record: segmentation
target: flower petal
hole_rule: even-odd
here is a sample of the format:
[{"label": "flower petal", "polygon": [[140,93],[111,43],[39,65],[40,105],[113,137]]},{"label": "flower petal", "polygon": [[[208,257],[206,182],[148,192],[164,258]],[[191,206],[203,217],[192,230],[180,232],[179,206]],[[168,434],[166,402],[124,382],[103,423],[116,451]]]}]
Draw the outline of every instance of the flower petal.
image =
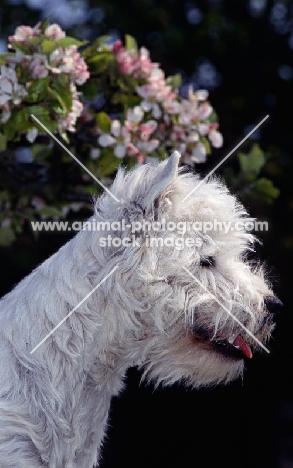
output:
[{"label": "flower petal", "polygon": [[161,117],[162,113],[160,108],[158,104],[156,103],[154,103],[153,106],[152,114],[155,119],[159,119]]},{"label": "flower petal", "polygon": [[199,142],[194,149],[191,156],[191,160],[197,163],[202,163],[206,161],[206,150],[204,145],[200,142]]},{"label": "flower petal", "polygon": [[140,104],[140,105],[143,110],[143,111],[148,112],[152,109],[152,105],[149,101],[143,100]]},{"label": "flower petal", "polygon": [[5,93],[10,94],[12,93],[12,84],[7,78],[3,77],[1,77],[0,80],[0,90]]},{"label": "flower petal", "polygon": [[108,147],[113,145],[116,141],[115,137],[114,139],[110,134],[105,134],[107,133],[100,135],[99,139],[98,137],[98,141],[100,145],[100,146],[104,147]]},{"label": "flower petal", "polygon": [[32,143],[34,142],[38,134],[38,130],[35,128],[31,129],[33,130],[28,131],[26,137],[29,142]]},{"label": "flower petal", "polygon": [[128,109],[127,114],[127,120],[129,120],[131,122],[135,122],[137,123],[141,121],[144,115],[144,113],[140,106],[136,106],[132,109]]},{"label": "flower petal", "polygon": [[124,157],[126,153],[126,149],[124,145],[123,144],[119,144],[115,147],[114,152],[115,156],[118,158],[124,158]]},{"label": "flower petal", "polygon": [[221,133],[215,130],[214,130],[210,132],[208,136],[210,141],[211,141],[213,147],[218,148],[222,147],[223,143],[223,137]]},{"label": "flower petal", "polygon": [[212,114],[213,108],[208,104],[202,104],[199,108],[198,112],[198,116],[200,120],[204,120],[208,118]]},{"label": "flower petal", "polygon": [[10,99],[11,97],[7,95],[3,94],[4,95],[0,95],[0,106],[2,106],[6,104]]},{"label": "flower petal", "polygon": [[120,134],[121,126],[120,121],[116,120],[113,120],[111,124],[111,131],[112,135],[113,135],[117,138]]},{"label": "flower petal", "polygon": [[207,90],[198,90],[194,93],[194,97],[195,97],[200,101],[205,101],[207,99],[209,94]]}]

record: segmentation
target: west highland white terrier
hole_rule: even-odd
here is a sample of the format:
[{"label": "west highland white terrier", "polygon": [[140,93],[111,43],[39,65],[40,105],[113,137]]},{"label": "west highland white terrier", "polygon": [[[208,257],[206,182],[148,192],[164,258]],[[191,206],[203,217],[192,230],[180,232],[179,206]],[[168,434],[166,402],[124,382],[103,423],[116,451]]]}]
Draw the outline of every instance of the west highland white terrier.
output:
[{"label": "west highland white terrier", "polygon": [[95,203],[95,214],[75,237],[22,281],[0,301],[0,468],[91,468],[97,463],[106,428],[111,398],[122,390],[125,373],[130,366],[143,368],[143,377],[157,384],[169,385],[180,381],[195,388],[229,382],[243,375],[244,362],[267,341],[274,326],[274,315],[282,304],[274,295],[260,265],[249,262],[246,254],[253,249],[254,238],[247,226],[252,223],[244,208],[220,181],[214,177],[204,180],[178,166],[180,156],[176,151],[167,161],[142,165],[127,173],[120,168],[109,193],[105,192]]}]

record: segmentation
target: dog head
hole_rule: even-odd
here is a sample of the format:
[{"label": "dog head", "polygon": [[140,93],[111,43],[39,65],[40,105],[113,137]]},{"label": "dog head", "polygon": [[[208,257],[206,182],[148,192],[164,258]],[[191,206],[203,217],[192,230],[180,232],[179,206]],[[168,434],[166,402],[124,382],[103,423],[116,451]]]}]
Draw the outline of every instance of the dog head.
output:
[{"label": "dog head", "polygon": [[170,384],[181,380],[196,387],[230,381],[242,375],[245,359],[251,359],[254,352],[264,347],[274,327],[274,316],[282,304],[274,295],[261,265],[248,259],[256,239],[251,233],[253,221],[239,202],[216,177],[201,180],[197,175],[178,167],[179,155],[176,151],[168,160],[158,164],[140,166],[127,174],[120,170],[111,190],[120,201],[119,208],[106,196],[99,201],[97,212],[98,219],[105,219],[110,213],[113,219],[125,220],[126,229],[119,233],[121,239],[131,239],[131,243],[108,248],[108,260],[119,263],[120,307],[121,316],[129,330],[127,340],[131,345],[135,363],[144,367],[146,376],[160,383]]}]

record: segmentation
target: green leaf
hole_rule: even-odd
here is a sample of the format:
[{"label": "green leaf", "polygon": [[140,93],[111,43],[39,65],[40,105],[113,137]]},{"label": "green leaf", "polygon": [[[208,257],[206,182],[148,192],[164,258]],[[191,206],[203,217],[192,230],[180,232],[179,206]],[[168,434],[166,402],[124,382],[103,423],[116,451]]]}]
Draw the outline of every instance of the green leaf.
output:
[{"label": "green leaf", "polygon": [[16,237],[13,229],[9,226],[4,226],[0,227],[0,245],[3,246],[8,246],[12,244],[16,239]]},{"label": "green leaf", "polygon": [[[60,103],[61,105],[61,101],[64,103],[66,110],[70,110],[72,106],[72,93],[69,86],[67,86],[59,85],[58,83],[54,82],[52,85],[53,92],[54,90],[56,94],[56,97]],[[57,97],[58,94],[58,99]]]},{"label": "green leaf", "polygon": [[0,191],[0,203],[5,202],[9,200],[10,196],[9,192],[7,190],[4,190]]},{"label": "green leaf", "polygon": [[90,57],[91,55],[95,55],[95,52],[96,54],[98,48],[102,48],[102,49],[106,50],[106,44],[103,43],[108,40],[112,36],[100,36],[88,47],[82,51],[81,55],[86,58],[86,57]]},{"label": "green leaf", "polygon": [[43,162],[52,152],[52,147],[48,146],[50,145],[42,144],[33,144],[31,148],[31,151],[34,159],[38,160],[39,162]]},{"label": "green leaf", "polygon": [[41,27],[40,30],[41,28],[41,33],[44,34],[45,32],[45,31],[50,24],[49,19],[49,15],[42,23]]},{"label": "green leaf", "polygon": [[244,173],[252,173],[256,175],[254,176],[258,175],[265,163],[265,156],[263,152],[257,144],[254,144],[252,148],[248,154],[240,153],[238,155],[239,162],[241,169]]},{"label": "green leaf", "polygon": [[53,87],[48,87],[48,92],[60,105],[66,112],[70,110],[72,105],[72,96],[70,88],[67,86],[58,85],[56,82],[52,84]]},{"label": "green leaf", "polygon": [[53,77],[55,78],[53,79],[57,81],[56,82],[63,86],[69,85],[69,80],[70,82],[69,76],[65,73],[60,73],[56,75],[58,76]]},{"label": "green leaf", "polygon": [[114,103],[115,101],[116,103],[120,102],[125,106],[128,108],[128,107],[132,107],[130,108],[137,106],[141,102],[142,98],[139,96],[116,93],[116,99],[114,102],[114,94],[112,102]]},{"label": "green leaf", "polygon": [[171,86],[173,90],[178,90],[182,83],[182,77],[179,73],[169,77],[166,79],[167,85]]},{"label": "green leaf", "polygon": [[16,135],[14,135],[18,132],[21,132],[29,128],[31,125],[29,121],[29,114],[27,114],[26,109],[26,108],[21,109],[13,108],[11,114],[10,118],[8,121],[3,127],[3,131],[5,136],[8,141],[14,139]]},{"label": "green leaf", "polygon": [[109,116],[104,112],[98,112],[96,116],[96,122],[98,126],[102,131],[106,133],[110,131],[111,127],[111,120]]},{"label": "green leaf", "polygon": [[97,49],[99,46],[104,45],[102,44],[111,38],[112,37],[108,35],[104,35],[99,37],[92,43],[91,48]]},{"label": "green leaf", "polygon": [[138,50],[138,46],[136,40],[130,35],[125,35],[125,47],[127,51],[133,50],[137,52]]},{"label": "green leaf", "polygon": [[59,130],[59,134],[66,143],[69,144],[69,139],[67,134],[66,131],[62,131],[60,132]]},{"label": "green leaf", "polygon": [[84,98],[90,99],[90,100],[95,98],[95,97],[98,93],[98,89],[97,84],[90,80],[91,81],[87,81],[81,88],[84,96],[86,97]]},{"label": "green leaf", "polygon": [[41,106],[35,105],[31,106],[29,106],[22,110],[24,110],[26,114],[26,115],[30,117],[32,113],[35,116],[40,119],[49,117],[49,111],[45,108]]},{"label": "green leaf", "polygon": [[19,43],[15,41],[9,41],[9,43],[13,48],[14,49],[19,50],[24,53],[27,54],[31,54],[31,51],[29,47],[25,46],[24,45]]},{"label": "green leaf", "polygon": [[12,119],[9,119],[4,126],[3,129],[4,134],[7,140],[8,141],[12,141],[14,138],[16,131],[14,124],[11,120]]},{"label": "green leaf", "polygon": [[280,190],[273,185],[272,181],[266,178],[261,178],[256,181],[255,186],[256,192],[262,196],[268,203],[271,203],[273,199],[277,198],[279,196]]},{"label": "green leaf", "polygon": [[208,119],[209,122],[212,123],[217,123],[219,121],[219,117],[215,111],[214,110]]},{"label": "green leaf", "polygon": [[7,63],[7,57],[15,57],[15,53],[13,52],[6,52],[1,54],[0,55],[0,65],[3,65]]},{"label": "green leaf", "polygon": [[66,112],[67,110],[66,106],[61,96],[54,90],[50,87],[48,87],[48,91],[49,95],[57,101],[60,105],[62,109]]},{"label": "green leaf", "polygon": [[64,217],[64,216],[61,210],[60,210],[55,207],[50,206],[47,206],[43,207],[36,211],[45,218],[56,217]]},{"label": "green leaf", "polygon": [[42,37],[34,36],[29,38],[29,44],[35,47],[36,47],[43,41]]},{"label": "green leaf", "polygon": [[205,148],[207,154],[211,154],[211,145],[209,141],[206,137],[201,137],[200,140],[203,144]]},{"label": "green leaf", "polygon": [[66,48],[74,45],[75,46],[80,47],[84,45],[88,44],[88,42],[87,40],[81,41],[69,36],[65,36],[67,37],[64,37],[55,41],[56,47],[61,47]]},{"label": "green leaf", "polygon": [[97,171],[94,172],[96,172],[98,177],[105,177],[113,174],[121,163],[121,159],[118,159],[114,154],[112,150],[108,148],[104,148],[101,152],[101,156],[99,157],[97,166]]},{"label": "green leaf", "polygon": [[58,41],[53,41],[48,39],[44,39],[41,43],[41,48],[43,53],[45,54],[49,54],[51,53],[58,47],[57,42]]},{"label": "green leaf", "polygon": [[113,52],[109,51],[104,51],[102,52],[97,52],[91,57],[87,59],[87,63],[93,63],[102,62],[106,64],[109,62],[114,60],[114,57]]},{"label": "green leaf", "polygon": [[30,125],[28,129],[32,129],[32,122],[34,127],[38,128],[39,130],[42,134],[46,133],[46,130],[36,121],[31,117],[32,113],[50,132],[55,133],[58,129],[58,123],[56,120],[52,120],[49,114],[49,111],[43,107],[39,106],[30,106],[24,109],[24,110],[29,118],[29,125]]},{"label": "green leaf", "polygon": [[47,93],[48,86],[50,81],[50,77],[44,77],[46,78],[41,78],[35,81],[29,86],[28,91],[28,96],[24,99],[28,102],[32,102],[32,103],[43,100]]},{"label": "green leaf", "polygon": [[0,133],[0,151],[5,151],[7,147],[7,143],[6,136],[4,134]]}]

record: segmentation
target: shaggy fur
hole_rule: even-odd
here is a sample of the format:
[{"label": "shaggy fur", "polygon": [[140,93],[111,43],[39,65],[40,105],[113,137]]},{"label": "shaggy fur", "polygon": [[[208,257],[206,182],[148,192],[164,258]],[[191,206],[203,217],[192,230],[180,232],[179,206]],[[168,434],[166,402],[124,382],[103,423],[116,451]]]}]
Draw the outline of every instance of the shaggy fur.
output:
[{"label": "shaggy fur", "polygon": [[[111,398],[122,390],[125,371],[133,365],[144,369],[144,377],[158,384],[168,385],[180,380],[196,388],[230,381],[243,375],[244,359],[231,356],[219,345],[232,336],[241,335],[254,351],[257,345],[210,295],[190,277],[184,266],[247,327],[263,342],[268,338],[273,327],[271,314],[265,304],[269,297],[274,303],[274,296],[259,267],[253,268],[246,259],[247,250],[252,248],[253,238],[250,233],[235,231],[221,231],[185,233],[182,237],[191,236],[202,241],[201,248],[146,247],[146,232],[135,232],[142,245],[119,248],[99,246],[99,237],[114,233],[82,231],[22,281],[0,301],[0,468],[91,468],[96,464],[106,427]],[[116,202],[106,193],[96,201],[94,218],[99,221],[140,220],[192,221],[217,219],[234,223],[247,217],[245,210],[216,178],[203,183],[184,203],[180,202],[199,182],[198,176],[178,170],[178,156],[175,152],[168,160],[156,165],[144,164],[126,175],[121,168],[110,191],[121,201]],[[31,350],[117,265],[115,272],[31,355]],[[124,232],[116,231],[115,236],[130,236],[130,228]],[[162,237],[179,235],[163,231]]]}]

